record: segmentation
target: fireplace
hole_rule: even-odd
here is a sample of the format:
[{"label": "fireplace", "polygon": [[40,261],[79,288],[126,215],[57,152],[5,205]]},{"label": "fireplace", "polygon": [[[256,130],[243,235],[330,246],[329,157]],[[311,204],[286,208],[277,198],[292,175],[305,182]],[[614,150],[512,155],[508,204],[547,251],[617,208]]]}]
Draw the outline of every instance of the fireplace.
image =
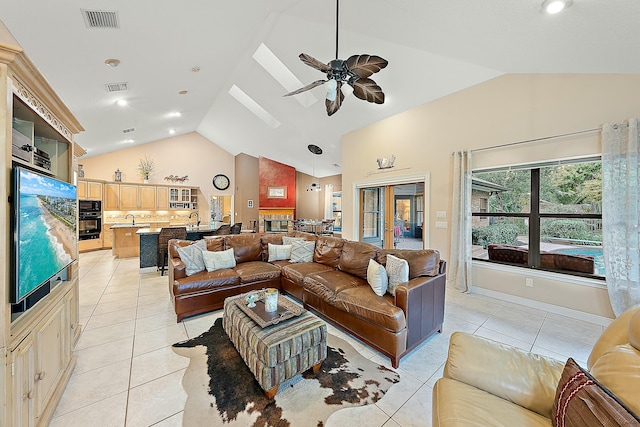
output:
[{"label": "fireplace", "polygon": [[286,209],[279,208],[275,209],[259,209],[259,232],[263,233],[284,232],[292,231],[295,209]]}]

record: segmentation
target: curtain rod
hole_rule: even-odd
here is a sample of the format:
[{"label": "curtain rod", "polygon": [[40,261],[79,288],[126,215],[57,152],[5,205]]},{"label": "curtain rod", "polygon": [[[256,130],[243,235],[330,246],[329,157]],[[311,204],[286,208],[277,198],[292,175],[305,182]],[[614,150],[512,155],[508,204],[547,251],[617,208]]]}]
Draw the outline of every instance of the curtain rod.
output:
[{"label": "curtain rod", "polygon": [[554,139],[588,133],[599,131],[601,131],[600,127],[596,128],[579,131],[562,134],[533,139],[492,146],[471,150],[472,153],[475,152],[507,147],[517,145]]}]

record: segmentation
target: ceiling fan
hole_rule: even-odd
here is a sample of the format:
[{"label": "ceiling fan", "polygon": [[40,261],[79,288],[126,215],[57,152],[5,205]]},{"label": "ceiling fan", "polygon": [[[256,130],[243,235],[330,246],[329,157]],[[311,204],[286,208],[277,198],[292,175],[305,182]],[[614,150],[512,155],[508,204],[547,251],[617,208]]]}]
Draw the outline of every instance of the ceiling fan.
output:
[{"label": "ceiling fan", "polygon": [[344,83],[349,84],[353,89],[353,94],[359,98],[377,104],[383,104],[385,97],[381,87],[368,77],[389,65],[387,61],[379,56],[364,54],[350,56],[347,60],[338,59],[338,34],[339,0],[336,0],[336,58],[326,64],[302,52],[299,57],[303,63],[322,72],[326,73],[327,79],[313,82],[283,96],[292,96],[317,87],[326,83],[327,87],[327,94],[325,102],[327,114],[330,116],[339,110],[344,99],[344,95],[341,88]]}]

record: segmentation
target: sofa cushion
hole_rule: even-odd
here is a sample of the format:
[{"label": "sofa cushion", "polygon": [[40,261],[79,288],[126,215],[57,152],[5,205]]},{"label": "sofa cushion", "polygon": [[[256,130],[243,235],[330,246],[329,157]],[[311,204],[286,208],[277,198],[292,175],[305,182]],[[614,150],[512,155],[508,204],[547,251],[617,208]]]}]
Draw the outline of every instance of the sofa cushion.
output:
[{"label": "sofa cushion", "polygon": [[207,271],[210,272],[217,270],[225,269],[229,269],[235,267],[236,263],[233,249],[229,249],[224,251],[203,251],[202,254]]},{"label": "sofa cushion", "polygon": [[386,329],[392,332],[397,332],[406,328],[406,321],[404,313],[401,308],[394,305],[392,296],[388,294],[381,296],[376,295],[368,286],[359,286],[341,290],[338,292],[335,298],[335,306],[348,313],[369,321],[378,326]]},{"label": "sofa cushion", "polygon": [[208,236],[204,238],[204,239],[207,245],[207,250],[210,251],[220,251],[225,250],[225,243],[224,236]]},{"label": "sofa cushion", "polygon": [[318,238],[316,242],[313,262],[331,266],[329,267],[337,268],[345,240],[339,238],[322,236]]},{"label": "sofa cushion", "polygon": [[321,298],[329,304],[334,305],[337,294],[346,289],[361,286],[365,287],[371,293],[371,289],[365,280],[341,271],[331,269],[326,271],[310,274],[304,278],[302,284],[303,288]]},{"label": "sofa cushion", "polygon": [[246,233],[244,234],[232,235],[224,236],[225,244],[225,249],[234,249],[234,254],[237,264],[253,261],[262,261],[262,256],[260,235],[251,233]]},{"label": "sofa cushion", "polygon": [[220,287],[232,286],[240,284],[240,276],[232,269],[224,269],[211,272],[205,270],[183,279],[175,280],[173,286],[173,295],[178,296],[187,294],[198,293]]},{"label": "sofa cushion", "polygon": [[280,268],[266,262],[260,261],[253,261],[239,264],[234,268],[235,272],[239,275],[241,284],[249,283],[272,280],[275,280],[279,278],[281,273]]},{"label": "sofa cushion", "polygon": [[551,416],[552,424],[559,427],[582,426],[640,426],[640,419],[609,391],[578,365],[573,359],[569,358],[564,369],[557,389],[556,396],[552,409]]},{"label": "sofa cushion", "polygon": [[366,243],[349,241],[345,241],[343,245],[338,264],[338,269],[345,272],[352,274],[363,279],[367,279],[369,260],[375,259],[378,251],[378,247]]},{"label": "sofa cushion", "polygon": [[268,257],[267,261],[270,262],[276,261],[287,260],[291,258],[291,253],[292,245],[279,245],[268,243]]},{"label": "sofa cushion", "polygon": [[551,420],[535,412],[526,409],[516,404],[484,391],[480,389],[449,378],[441,378],[435,384],[433,390],[433,404],[432,409],[433,425],[446,426],[497,426],[508,427],[515,426],[546,427],[551,426]]},{"label": "sofa cushion", "polygon": [[291,254],[290,261],[293,263],[304,263],[313,261],[313,256],[315,244],[314,242],[307,241],[303,241],[293,240],[291,246]]},{"label": "sofa cushion", "polygon": [[367,271],[367,282],[370,286],[374,293],[379,296],[383,296],[386,292],[388,287],[388,278],[387,273],[384,267],[372,259],[369,259],[369,265]]},{"label": "sofa cushion", "polygon": [[611,348],[603,353],[596,361],[591,368],[590,373],[598,382],[608,389],[637,415],[640,415],[640,365],[638,362],[640,359],[640,350],[635,348],[630,344],[622,344]]},{"label": "sofa cushion", "polygon": [[293,264],[291,263],[281,264],[281,262],[277,262],[278,266],[280,264],[282,277],[286,278],[301,287],[303,286],[303,279],[310,274],[333,270],[331,267],[311,262],[307,263],[301,263]]},{"label": "sofa cushion", "polygon": [[203,253],[206,249],[206,243],[204,240],[200,240],[188,245],[182,246],[177,246],[177,253],[182,262],[185,264],[186,271],[186,275],[190,276],[205,269],[206,265],[203,257]]},{"label": "sofa cushion", "polygon": [[388,285],[387,290],[391,295],[395,296],[398,285],[408,282],[409,278],[409,266],[407,261],[390,254],[386,255],[386,269],[388,276]]},{"label": "sofa cushion", "polygon": [[409,267],[409,279],[422,276],[435,276],[439,274],[440,255],[439,251],[431,249],[421,250],[384,249],[380,251],[378,255],[378,262],[386,266],[386,255],[389,254],[393,255],[399,258],[407,260]]}]

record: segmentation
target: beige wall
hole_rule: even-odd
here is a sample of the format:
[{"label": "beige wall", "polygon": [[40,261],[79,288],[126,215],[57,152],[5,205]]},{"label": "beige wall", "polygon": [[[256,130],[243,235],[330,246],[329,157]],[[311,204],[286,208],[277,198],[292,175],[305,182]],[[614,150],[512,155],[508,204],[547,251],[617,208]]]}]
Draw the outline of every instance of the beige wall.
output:
[{"label": "beige wall", "polygon": [[[181,176],[188,175],[188,181],[176,185],[188,185],[200,188],[199,201],[199,210],[204,223],[209,221],[210,201],[212,195],[232,195],[235,184],[234,179],[234,159],[232,155],[197,133],[192,132],[187,134],[165,139],[104,154],[91,157],[85,157],[78,159],[78,163],[84,165],[85,179],[95,179],[113,181],[115,169],[121,169],[123,182],[142,183],[142,178],[139,174],[137,168],[140,159],[148,156],[154,160],[156,166],[149,180],[150,184],[172,184],[163,178],[170,175]],[[231,181],[229,188],[224,191],[217,190],[212,184],[212,178],[217,174],[225,174]]]},{"label": "beige wall", "polygon": [[[450,229],[435,229],[436,211],[447,211],[446,221],[450,224],[452,199],[452,150],[470,150],[596,128],[607,122],[621,121],[640,115],[640,75],[536,75],[518,74],[499,77],[345,135],[342,140],[343,188],[343,238],[356,238],[358,234],[354,201],[354,184],[387,177],[391,179],[406,175],[430,173],[429,212],[424,213],[429,220],[430,246],[440,250],[444,257],[449,258],[450,244]],[[477,153],[476,166],[487,166],[492,163],[525,163],[547,155],[568,157],[600,151],[598,133],[591,134],[511,149],[489,150]],[[381,175],[377,169],[376,158],[396,155],[395,167]],[[608,316],[611,311],[600,310],[597,315]]]},{"label": "beige wall", "polygon": [[[334,191],[341,191],[342,187],[342,175],[335,175],[322,178],[313,179],[313,177],[298,171],[296,173],[296,186],[297,190],[296,205],[296,219],[324,219],[325,186],[330,184],[334,186]],[[306,187],[314,181],[319,182],[322,191],[316,192],[310,192],[306,191]]]},{"label": "beige wall", "polygon": [[[241,222],[246,223],[251,220],[258,220],[259,198],[259,158],[242,153],[240,153],[235,158],[236,181],[234,202],[235,206],[235,220],[231,222]],[[253,208],[248,207],[248,200],[253,200]]]}]

